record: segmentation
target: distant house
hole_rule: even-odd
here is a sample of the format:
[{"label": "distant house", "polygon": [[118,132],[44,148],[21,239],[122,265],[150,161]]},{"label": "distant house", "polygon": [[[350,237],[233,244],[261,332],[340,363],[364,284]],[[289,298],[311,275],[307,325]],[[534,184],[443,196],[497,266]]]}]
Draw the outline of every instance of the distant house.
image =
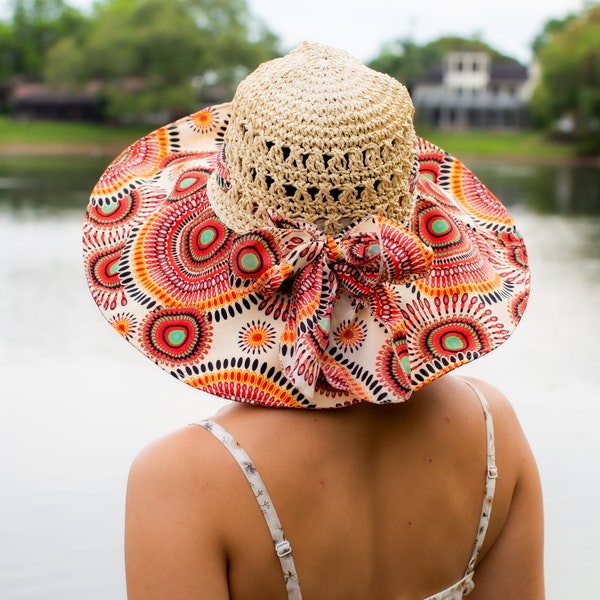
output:
[{"label": "distant house", "polygon": [[535,79],[526,67],[514,61],[494,62],[486,52],[449,52],[443,64],[430,69],[426,76],[413,87],[412,96],[416,111],[416,119],[420,124],[442,129],[459,128],[521,129],[528,125],[528,106]]},{"label": "distant house", "polygon": [[92,87],[80,92],[74,92],[52,89],[43,83],[31,82],[22,82],[14,85],[8,99],[8,105],[11,116],[15,119],[22,120],[61,120],[100,121],[102,116],[98,90]]}]

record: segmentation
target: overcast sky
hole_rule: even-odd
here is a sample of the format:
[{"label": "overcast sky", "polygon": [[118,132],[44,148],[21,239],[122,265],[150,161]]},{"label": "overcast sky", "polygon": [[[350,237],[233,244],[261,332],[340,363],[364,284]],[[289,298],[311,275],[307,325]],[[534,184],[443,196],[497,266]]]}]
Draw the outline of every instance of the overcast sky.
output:
[{"label": "overcast sky", "polygon": [[[410,37],[420,45],[445,35],[458,35],[465,38],[476,35],[496,49],[523,62],[529,61],[531,42],[548,19],[561,18],[572,12],[579,12],[587,2],[583,0],[450,0],[349,0],[247,0],[252,12],[263,19],[271,29],[281,37],[286,50],[305,40],[326,43],[349,51],[363,61],[368,61],[376,55],[384,42]],[[93,0],[66,0],[72,5],[87,9],[93,5]],[[0,0],[0,15],[8,13],[9,0]]]},{"label": "overcast sky", "polygon": [[288,48],[305,40],[322,42],[348,50],[362,60],[367,61],[375,56],[384,42],[409,37],[418,43],[426,43],[447,34],[468,37],[475,35],[498,50],[522,61],[529,61],[531,42],[549,18],[561,18],[572,12],[580,12],[586,3],[581,0],[414,0],[410,2],[400,0],[248,0],[250,7],[280,36]]}]

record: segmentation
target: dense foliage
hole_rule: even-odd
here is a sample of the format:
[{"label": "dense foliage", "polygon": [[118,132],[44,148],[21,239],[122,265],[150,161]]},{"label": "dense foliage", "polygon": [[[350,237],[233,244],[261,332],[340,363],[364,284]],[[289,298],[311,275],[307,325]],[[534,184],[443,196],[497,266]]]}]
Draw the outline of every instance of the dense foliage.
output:
[{"label": "dense foliage", "polygon": [[260,63],[278,55],[278,38],[251,15],[245,0],[102,0],[96,3],[92,15],[84,15],[61,0],[14,0],[12,23],[0,25],[0,54],[5,58],[0,65],[0,78],[24,77],[42,80],[55,87],[72,90],[80,90],[93,85],[103,97],[106,115],[113,118],[139,120],[157,112],[168,112],[170,117],[180,115],[207,101],[220,101],[230,96],[237,82]]},{"label": "dense foliage", "polygon": [[540,68],[540,79],[532,100],[532,108],[540,124],[551,127],[566,136],[575,137],[579,142],[583,153],[600,153],[600,6],[589,7],[581,15],[568,17],[562,21],[555,21],[547,23],[542,35],[538,39],[538,50],[537,57]]},{"label": "dense foliage", "polygon": [[39,78],[43,71],[46,53],[57,42],[65,36],[84,30],[89,20],[78,10],[69,6],[64,0],[11,0],[12,16],[9,22],[0,24],[0,78],[15,76]]}]

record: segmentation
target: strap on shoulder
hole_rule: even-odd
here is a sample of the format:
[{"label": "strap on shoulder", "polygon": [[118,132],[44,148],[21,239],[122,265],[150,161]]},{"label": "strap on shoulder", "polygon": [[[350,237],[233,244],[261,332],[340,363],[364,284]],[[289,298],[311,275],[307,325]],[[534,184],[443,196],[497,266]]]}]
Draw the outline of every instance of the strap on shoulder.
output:
[{"label": "strap on shoulder", "polygon": [[465,575],[473,573],[478,558],[482,548],[490,519],[495,491],[496,481],[498,473],[495,461],[495,444],[493,423],[491,411],[484,395],[475,385],[468,381],[462,379],[476,394],[480,401],[484,415],[486,428],[487,448],[487,469],[484,496],[478,529],[470,560],[469,561]]},{"label": "strap on shoulder", "polygon": [[285,537],[280,521],[270,496],[260,475],[250,458],[234,437],[219,424],[210,420],[205,420],[197,423],[221,442],[237,462],[250,485],[271,534],[275,551],[280,561],[289,600],[301,600],[301,593],[297,574],[293,558],[291,545]]}]

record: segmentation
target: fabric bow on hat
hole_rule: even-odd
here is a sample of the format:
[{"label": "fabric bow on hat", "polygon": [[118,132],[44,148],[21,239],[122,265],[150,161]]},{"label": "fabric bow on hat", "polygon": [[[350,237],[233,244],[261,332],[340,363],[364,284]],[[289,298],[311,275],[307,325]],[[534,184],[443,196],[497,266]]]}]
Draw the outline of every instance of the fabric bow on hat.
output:
[{"label": "fabric bow on hat", "polygon": [[[314,227],[276,218],[237,228],[228,221],[230,213],[255,216],[270,207],[289,218],[306,220],[305,212],[292,198],[290,214],[280,209],[281,189],[275,203],[256,206],[252,195],[234,201],[224,158],[224,143],[231,149],[229,132],[237,121],[242,137],[244,121],[232,119],[231,104],[209,107],[163,127],[135,142],[109,166],[92,191],[84,228],[85,271],[89,288],[102,314],[124,338],[157,365],[191,387],[220,398],[264,406],[325,409],[341,407],[365,401],[377,404],[405,401],[414,390],[504,344],[517,326],[528,302],[530,278],[525,245],[506,209],[463,163],[424,139],[417,139],[415,163],[407,192],[406,219],[375,203],[373,210],[398,223],[411,222],[410,231],[383,218],[360,214],[344,202],[344,215],[326,214],[329,225],[353,218],[357,225],[330,239]],[[385,130],[387,120],[371,119],[367,128],[374,134]],[[246,185],[263,194],[250,167]],[[285,160],[283,150],[265,147],[271,158]],[[336,97],[331,114],[345,116]],[[265,139],[261,128],[255,130],[261,144]],[[415,145],[400,143],[397,148],[415,149]],[[264,88],[259,86],[257,98],[264,96]],[[421,274],[420,280],[400,285]],[[304,163],[290,161],[290,169]],[[363,179],[353,172],[352,181]]]},{"label": "fabric bow on hat", "polygon": [[342,311],[350,307],[353,313],[365,305],[373,317],[385,327],[388,335],[392,337],[397,329],[402,329],[402,319],[394,293],[389,284],[403,284],[428,275],[433,259],[433,251],[405,227],[380,216],[369,216],[335,238],[326,235],[313,225],[271,214],[272,226],[260,228],[239,237],[232,248],[230,267],[231,284],[240,293],[257,292],[264,296],[280,293],[289,295],[289,307],[284,317],[286,324],[281,336],[279,349],[282,367],[288,379],[307,399],[313,397],[317,380],[322,376],[333,389],[347,391],[347,378],[339,376],[340,366],[334,358],[338,351],[330,334],[333,322],[340,322],[342,315],[336,314],[336,305],[344,292],[353,300]]}]

